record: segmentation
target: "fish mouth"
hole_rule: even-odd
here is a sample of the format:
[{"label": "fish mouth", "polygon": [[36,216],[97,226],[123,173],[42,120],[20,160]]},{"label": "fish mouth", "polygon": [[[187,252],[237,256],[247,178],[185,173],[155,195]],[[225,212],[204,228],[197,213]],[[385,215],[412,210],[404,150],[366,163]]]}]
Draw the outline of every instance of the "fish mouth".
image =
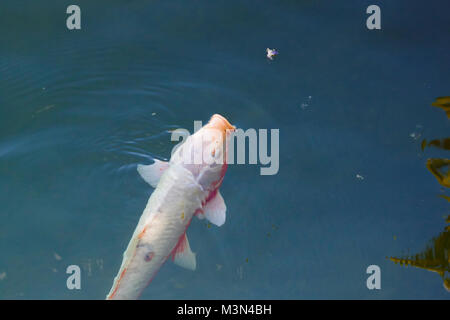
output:
[{"label": "fish mouth", "polygon": [[227,132],[228,130],[233,131],[237,128],[236,127],[230,124],[230,123],[226,118],[219,114],[214,114],[211,118],[207,125],[207,127],[220,130],[224,132]]}]

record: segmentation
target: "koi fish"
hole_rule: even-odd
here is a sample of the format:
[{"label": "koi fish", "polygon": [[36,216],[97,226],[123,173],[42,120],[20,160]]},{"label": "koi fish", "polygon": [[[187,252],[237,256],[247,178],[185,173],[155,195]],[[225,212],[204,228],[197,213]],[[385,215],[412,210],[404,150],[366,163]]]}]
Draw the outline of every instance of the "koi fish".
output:
[{"label": "koi fish", "polygon": [[226,206],[219,189],[222,183],[227,167],[226,159],[227,149],[227,137],[235,128],[222,115],[214,114],[206,125],[185,140],[172,155],[169,162],[157,160],[151,165],[138,165],[137,170],[144,180],[156,188],[151,195],[125,252],[121,266],[110,291],[106,299],[137,299],[145,288],[150,283],[166,260],[170,259],[180,266],[190,270],[196,270],[196,255],[192,252],[186,235],[186,231],[194,215],[201,219],[205,218],[215,225],[220,226],[224,224],[226,217]]}]

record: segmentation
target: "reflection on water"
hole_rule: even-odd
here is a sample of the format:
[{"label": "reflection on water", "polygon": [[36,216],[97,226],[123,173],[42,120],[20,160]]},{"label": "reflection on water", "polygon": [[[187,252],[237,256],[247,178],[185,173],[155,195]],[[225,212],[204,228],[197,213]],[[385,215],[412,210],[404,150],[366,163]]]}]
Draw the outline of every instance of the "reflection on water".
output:
[{"label": "reflection on water", "polygon": [[[384,32],[369,31],[365,26],[365,7],[360,0],[338,1],[266,1],[255,7],[255,1],[104,1],[81,1],[82,30],[67,30],[65,22],[67,1],[1,1],[0,19],[7,28],[0,28],[2,42],[0,57],[0,299],[103,299],[120,265],[117,257],[122,254],[153,189],[138,177],[137,164],[150,164],[152,158],[168,158],[176,142],[170,139],[172,129],[183,128],[193,131],[193,120],[207,120],[214,112],[226,115],[242,129],[280,129],[280,172],[275,176],[260,177],[257,165],[237,165],[230,167],[223,185],[228,214],[226,224],[221,229],[202,221],[194,221],[189,228],[192,249],[197,252],[199,271],[193,273],[169,263],[163,268],[141,299],[446,299],[450,294],[441,288],[441,279],[433,272],[400,267],[384,257],[402,257],[423,251],[430,240],[443,232],[450,203],[436,195],[450,194],[425,167],[427,158],[448,158],[448,130],[448,98],[437,99],[436,106],[428,105],[450,88],[450,78],[443,73],[450,68],[449,2],[391,1],[377,1],[393,18]],[[379,265],[384,275],[382,291],[366,289],[366,268],[371,264]],[[79,265],[82,276],[81,290],[67,290],[68,265]],[[271,62],[266,56],[266,47],[281,51]],[[446,167],[431,166],[445,178]],[[415,291],[411,289],[408,271],[413,273]],[[433,287],[427,282],[430,277],[439,284]],[[425,137],[424,152],[420,152],[420,144]]]},{"label": "reflection on water", "polygon": [[432,103],[432,106],[438,107],[443,109],[446,113],[448,118],[450,118],[450,96],[446,96],[444,97],[440,97],[436,98],[436,101]]},{"label": "reflection on water", "polygon": [[[391,257],[390,260],[404,266],[411,266],[427,270],[438,273],[443,278],[443,285],[446,290],[450,292],[450,226],[446,226],[444,230],[438,236],[433,238],[430,243],[423,252],[410,256],[401,258]],[[426,165],[427,169],[434,175],[437,180],[443,187],[450,188],[450,159],[442,158],[428,158]],[[445,150],[450,150],[450,138],[434,139],[427,143],[426,139],[423,140],[421,146],[423,151],[426,147],[430,146]],[[432,105],[443,109],[450,119],[450,97],[439,97]],[[439,195],[443,198],[450,202],[450,197],[446,195]],[[450,223],[450,214],[446,219],[446,224]]]},{"label": "reflection on water", "polygon": [[[446,226],[445,230],[436,237],[431,240],[430,244],[423,252],[407,257],[401,258],[391,257],[390,260],[404,266],[411,266],[428,270],[439,274],[443,280],[444,288],[448,291],[450,291],[450,262],[449,258],[450,242],[450,226]],[[450,223],[450,215],[446,218],[446,223]]]},{"label": "reflection on water", "polygon": [[450,159],[432,158],[431,158],[427,160],[427,164],[426,165],[428,169],[436,178],[441,185],[445,187],[450,187],[450,170],[449,172]]},{"label": "reflection on water", "polygon": [[434,139],[427,143],[427,141],[425,138],[422,142],[422,151],[428,146],[432,146],[438,148],[446,150],[450,150],[450,138],[445,138],[443,139]]}]

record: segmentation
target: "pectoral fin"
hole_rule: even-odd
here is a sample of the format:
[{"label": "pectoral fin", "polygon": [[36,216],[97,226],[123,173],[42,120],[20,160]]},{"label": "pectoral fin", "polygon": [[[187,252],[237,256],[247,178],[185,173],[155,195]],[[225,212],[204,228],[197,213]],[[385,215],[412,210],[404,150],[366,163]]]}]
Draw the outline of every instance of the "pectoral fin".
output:
[{"label": "pectoral fin", "polygon": [[218,191],[215,196],[206,203],[203,209],[204,213],[204,216],[212,223],[218,226],[220,226],[224,224],[226,219],[226,206],[224,200],[219,191]]},{"label": "pectoral fin", "polygon": [[157,185],[161,177],[165,170],[169,167],[169,163],[165,161],[157,160],[159,159],[154,159],[154,163],[149,165],[144,165],[138,164],[137,169],[138,172],[142,178],[154,188],[156,188]]},{"label": "pectoral fin", "polygon": [[185,232],[184,234],[180,239],[177,245],[174,249],[172,253],[172,259],[174,263],[184,268],[194,271],[196,268],[196,254],[191,251],[189,243]]}]

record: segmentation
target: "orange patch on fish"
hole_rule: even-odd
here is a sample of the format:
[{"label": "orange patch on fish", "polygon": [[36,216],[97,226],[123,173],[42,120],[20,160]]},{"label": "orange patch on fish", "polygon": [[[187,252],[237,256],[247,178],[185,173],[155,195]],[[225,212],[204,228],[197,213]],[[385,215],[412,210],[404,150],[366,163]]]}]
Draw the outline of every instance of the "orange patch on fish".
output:
[{"label": "orange patch on fish", "polygon": [[139,239],[141,239],[144,235],[146,231],[147,227],[148,226],[145,226],[138,236]]},{"label": "orange patch on fish", "polygon": [[119,287],[120,282],[124,276],[126,272],[127,268],[124,268],[124,269],[121,274],[118,280],[116,287],[113,292],[110,296],[109,299],[112,299],[116,293]]}]

